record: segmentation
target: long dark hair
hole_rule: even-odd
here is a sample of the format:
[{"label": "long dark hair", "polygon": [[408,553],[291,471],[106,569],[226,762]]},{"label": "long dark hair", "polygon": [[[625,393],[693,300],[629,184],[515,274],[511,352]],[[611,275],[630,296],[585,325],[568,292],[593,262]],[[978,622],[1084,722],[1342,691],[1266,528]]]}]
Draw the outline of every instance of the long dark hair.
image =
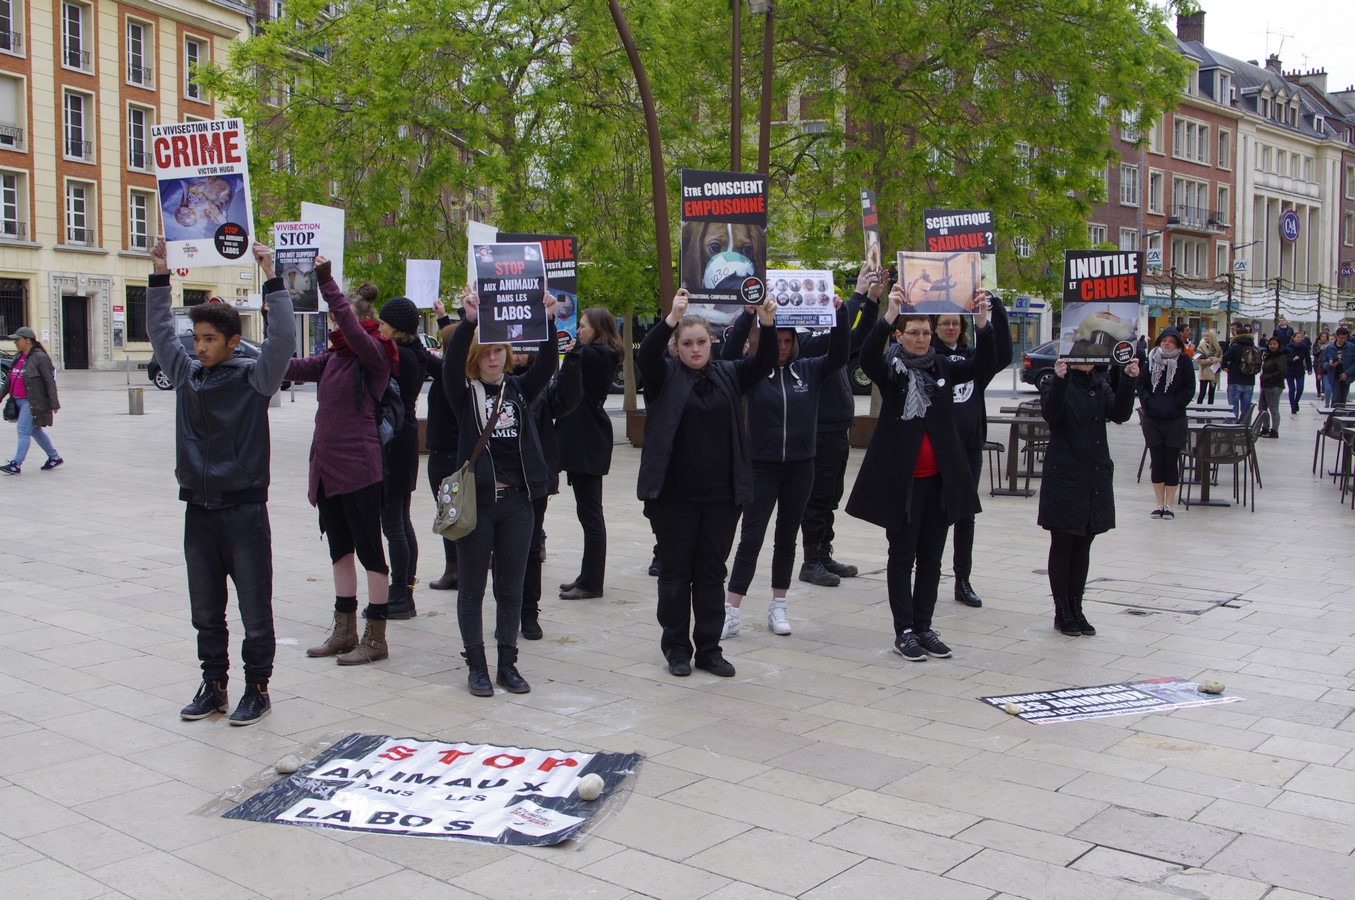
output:
[{"label": "long dark hair", "polygon": [[603,307],[591,307],[581,312],[580,321],[587,321],[595,335],[591,343],[604,345],[612,349],[619,359],[623,358],[624,352],[624,346],[616,325],[615,318],[610,311]]}]

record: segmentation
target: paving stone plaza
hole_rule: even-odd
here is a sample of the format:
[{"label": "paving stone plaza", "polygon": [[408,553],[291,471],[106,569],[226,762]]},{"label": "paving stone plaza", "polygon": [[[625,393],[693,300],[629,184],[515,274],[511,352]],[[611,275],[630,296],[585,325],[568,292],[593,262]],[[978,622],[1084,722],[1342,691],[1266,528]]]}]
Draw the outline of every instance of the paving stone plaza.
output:
[{"label": "paving stone plaza", "polygon": [[[1151,520],[1152,487],[1134,482],[1143,441],[1135,424],[1112,428],[1119,528],[1095,541],[1086,610],[1099,635],[1074,639],[1055,633],[1046,577],[1047,535],[1035,525],[1037,498],[989,497],[984,474],[973,578],[983,609],[955,604],[947,571],[935,623],[955,657],[910,664],[892,652],[881,530],[839,514],[834,556],[863,572],[835,589],[794,582],[790,594],[791,637],[770,634],[763,615],[771,551],[766,546],[739,636],[723,644],[738,676],[671,678],[658,645],[650,532],[634,493],[640,451],[618,444],[605,490],[609,537],[606,595],[601,600],[557,601],[552,587],[575,576],[582,540],[569,494],[554,498],[548,516],[541,641],[520,644],[528,695],[469,696],[451,593],[417,588],[418,618],[389,624],[390,659],[351,669],[303,654],[328,628],[334,599],[327,552],[306,497],[306,467],[317,397],[306,387],[272,410],[276,656],[272,714],[252,727],[230,728],[223,715],[188,723],[177,715],[200,681],[188,608],[182,547],[183,511],[173,476],[173,395],[146,386],[143,416],[129,416],[123,372],[62,372],[54,440],[67,465],[44,473],[35,447],[23,474],[0,483],[0,896],[11,898],[713,898],[1225,898],[1229,900],[1355,897],[1355,591],[1351,587],[1355,514],[1330,479],[1311,475],[1316,397],[1261,447],[1257,508],[1190,508],[1171,521]],[[352,732],[550,749],[639,752],[645,761],[581,843],[525,848],[260,824],[197,814],[211,800],[325,736]],[[977,697],[1159,677],[1222,680],[1241,703],[1037,726],[980,703]],[[415,494],[422,582],[442,572],[430,494]],[[990,412],[1013,401],[1005,373],[989,391]],[[10,453],[15,432],[0,428],[0,452]],[[238,618],[232,610],[232,660],[238,660]],[[1231,473],[1223,474],[1215,496],[1230,495]]]}]

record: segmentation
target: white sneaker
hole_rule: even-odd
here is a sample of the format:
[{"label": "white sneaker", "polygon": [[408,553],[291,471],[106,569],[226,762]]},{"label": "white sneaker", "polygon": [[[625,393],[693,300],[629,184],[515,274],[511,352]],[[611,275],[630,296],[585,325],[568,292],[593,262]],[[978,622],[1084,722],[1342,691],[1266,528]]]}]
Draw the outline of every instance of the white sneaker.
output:
[{"label": "white sneaker", "polygon": [[791,635],[791,627],[787,615],[786,607],[784,602],[778,603],[774,602],[769,605],[768,616],[768,627],[776,635]]},{"label": "white sneaker", "polygon": [[728,639],[738,635],[741,628],[740,609],[726,604],[725,609],[725,618],[722,632],[721,639]]}]

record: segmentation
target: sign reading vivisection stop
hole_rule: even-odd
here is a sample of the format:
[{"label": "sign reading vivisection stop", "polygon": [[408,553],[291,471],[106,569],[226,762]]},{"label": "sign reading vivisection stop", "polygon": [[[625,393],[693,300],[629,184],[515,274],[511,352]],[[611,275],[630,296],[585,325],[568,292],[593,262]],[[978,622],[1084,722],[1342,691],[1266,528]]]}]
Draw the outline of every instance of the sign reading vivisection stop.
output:
[{"label": "sign reading vivisection stop", "polygon": [[244,128],[241,118],[156,125],[151,127],[152,148],[169,266],[175,267],[227,265],[240,263],[248,254],[254,234]]},{"label": "sign reading vivisection stop", "polygon": [[[274,783],[227,812],[225,818],[412,836],[462,839],[490,843],[537,846],[558,844],[576,834],[636,768],[640,755],[536,749],[352,734],[302,766],[297,773]],[[587,774],[598,774],[605,784],[601,796],[591,802],[576,796],[581,778]]]}]

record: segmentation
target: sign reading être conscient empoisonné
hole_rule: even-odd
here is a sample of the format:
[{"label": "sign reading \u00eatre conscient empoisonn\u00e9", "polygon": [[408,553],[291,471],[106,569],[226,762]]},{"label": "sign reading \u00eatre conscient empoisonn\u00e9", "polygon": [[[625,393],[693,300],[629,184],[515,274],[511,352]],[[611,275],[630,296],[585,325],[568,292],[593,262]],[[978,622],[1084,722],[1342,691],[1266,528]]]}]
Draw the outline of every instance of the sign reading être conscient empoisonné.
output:
[{"label": "sign reading \u00eatre conscient empoisonn\u00e9", "polygon": [[687,290],[691,303],[732,304],[752,304],[764,301],[766,276],[767,178],[764,174],[682,170],[682,224],[679,272],[681,287]]},{"label": "sign reading \u00eatre conscient empoisonn\u00e9", "polygon": [[1134,341],[1137,337],[1142,289],[1143,255],[1141,251],[1070,251],[1065,251],[1062,324],[1059,336],[1060,355],[1072,363],[1109,364],[1115,345],[1123,341]]},{"label": "sign reading \u00eatre conscient empoisonn\u00e9", "polygon": [[472,253],[477,273],[476,289],[479,296],[478,335],[480,343],[541,343],[554,338],[548,332],[548,321],[544,305],[547,282],[543,253],[539,243],[497,243],[472,245]]},{"label": "sign reading \u00eatre conscient empoisonn\u00e9", "polygon": [[246,263],[253,237],[253,228],[245,134],[242,119],[222,119],[151,126],[152,152],[158,184],[162,226],[164,231],[169,265],[178,268]]}]

